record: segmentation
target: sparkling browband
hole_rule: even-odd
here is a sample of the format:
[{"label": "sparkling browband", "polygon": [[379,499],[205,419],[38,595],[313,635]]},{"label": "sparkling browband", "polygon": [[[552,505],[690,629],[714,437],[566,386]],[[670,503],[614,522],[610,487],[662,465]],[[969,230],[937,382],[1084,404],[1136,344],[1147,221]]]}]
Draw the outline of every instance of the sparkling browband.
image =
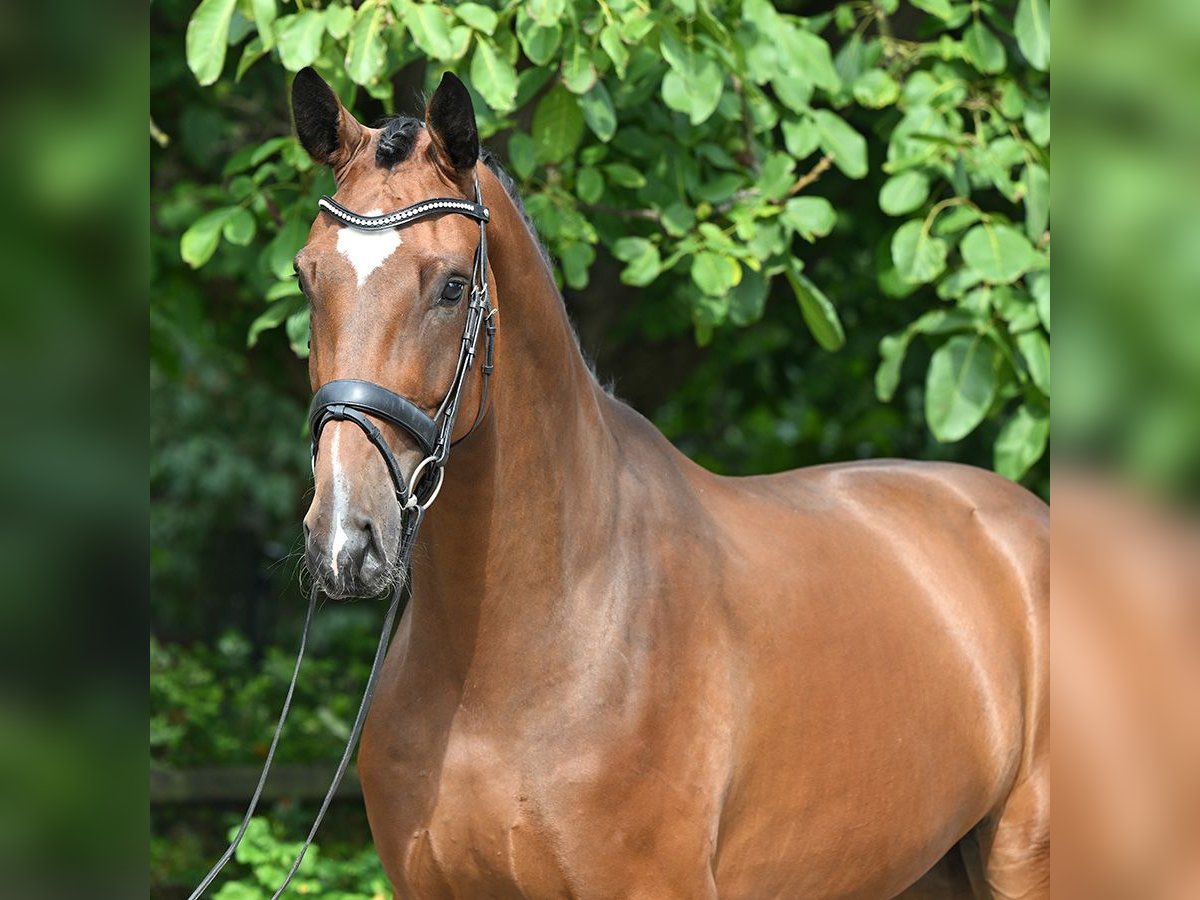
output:
[{"label": "sparkling browband", "polygon": [[319,206],[343,223],[362,230],[380,230],[395,227],[438,211],[445,211],[466,215],[481,222],[487,222],[489,218],[489,210],[480,204],[458,198],[436,198],[424,201],[394,212],[373,216],[363,215],[352,212],[328,196],[322,196],[318,202]]}]

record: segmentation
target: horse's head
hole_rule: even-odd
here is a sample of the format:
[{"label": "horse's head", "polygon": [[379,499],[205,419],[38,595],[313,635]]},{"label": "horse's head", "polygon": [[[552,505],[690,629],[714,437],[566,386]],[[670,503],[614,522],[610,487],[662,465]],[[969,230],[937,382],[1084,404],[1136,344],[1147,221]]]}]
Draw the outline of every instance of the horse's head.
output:
[{"label": "horse's head", "polygon": [[[353,379],[374,383],[409,400],[432,417],[450,389],[461,348],[480,229],[477,223],[461,215],[436,215],[403,227],[369,231],[348,226],[327,212],[321,212],[294,264],[311,309],[310,379],[314,390],[334,380]],[[327,84],[312,69],[304,69],[293,82],[292,103],[298,138],[312,158],[333,168],[337,189],[334,199],[349,210],[366,215],[386,213],[435,196],[473,198],[479,139],[469,93],[456,77],[447,74],[428,104],[424,124],[412,119],[394,119],[378,130],[356,122]],[[315,493],[305,520],[307,566],[331,597],[370,596],[386,590],[401,574],[397,557],[402,515],[386,460],[363,428],[347,420],[329,421],[320,432],[314,469]],[[409,479],[425,456],[411,435],[372,415],[403,479]],[[455,434],[465,432],[481,399],[478,378],[469,379],[462,398],[463,418]]]}]

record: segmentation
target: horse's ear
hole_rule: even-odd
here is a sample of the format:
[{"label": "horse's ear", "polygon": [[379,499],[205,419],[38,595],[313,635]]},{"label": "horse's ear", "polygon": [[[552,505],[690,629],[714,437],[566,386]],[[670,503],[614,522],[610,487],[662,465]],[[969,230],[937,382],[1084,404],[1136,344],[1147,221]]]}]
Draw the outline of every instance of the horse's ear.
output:
[{"label": "horse's ear", "polygon": [[293,113],[297,134],[302,145],[315,161],[335,166],[346,161],[361,142],[363,127],[344,107],[332,89],[312,67],[306,67],[298,72],[293,82],[291,96]]},{"label": "horse's ear", "polygon": [[470,94],[463,82],[450,72],[446,72],[428,104],[426,111],[426,126],[438,155],[455,171],[464,172],[473,168],[480,154],[480,141]]}]

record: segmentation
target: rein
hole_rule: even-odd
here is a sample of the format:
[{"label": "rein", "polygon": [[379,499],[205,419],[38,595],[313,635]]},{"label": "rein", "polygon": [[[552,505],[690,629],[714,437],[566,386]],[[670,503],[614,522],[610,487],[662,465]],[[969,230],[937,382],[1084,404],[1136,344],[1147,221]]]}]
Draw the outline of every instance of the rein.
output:
[{"label": "rein", "polygon": [[[360,428],[380,453],[391,476],[402,518],[397,565],[407,571],[416,538],[425,514],[440,492],[450,448],[474,432],[486,414],[489,378],[493,371],[497,310],[491,304],[487,273],[487,223],[489,218],[476,177],[474,202],[457,198],[428,199],[387,214],[372,216],[356,214],[325,195],[319,199],[319,207],[347,226],[373,232],[402,226],[441,214],[460,214],[478,221],[480,235],[474,261],[470,298],[456,369],[446,395],[432,417],[410,399],[372,382],[349,379],[330,381],[317,390],[310,406],[309,423],[314,471],[322,430],[331,421],[351,421]],[[397,584],[388,607],[367,683],[345,748],[323,802],[289,872],[271,899],[277,900],[295,876],[339,786],[361,734],[402,597],[403,580]],[[318,596],[315,590],[309,602],[294,669],[256,788],[239,828],[227,849],[188,898],[199,899],[236,852],[257,807],[290,709]],[[485,336],[480,402],[470,429],[457,440],[452,439],[468,374],[474,365],[481,326]],[[379,418],[410,434],[425,455],[406,482],[386,438],[369,417]]]}]

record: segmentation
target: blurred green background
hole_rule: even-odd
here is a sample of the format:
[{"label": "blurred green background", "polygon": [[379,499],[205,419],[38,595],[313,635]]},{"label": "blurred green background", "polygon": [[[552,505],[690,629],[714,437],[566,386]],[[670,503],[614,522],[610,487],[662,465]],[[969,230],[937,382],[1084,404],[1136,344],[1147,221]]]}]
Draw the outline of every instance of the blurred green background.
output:
[{"label": "blurred green background", "polygon": [[[1049,10],[1045,0],[857,0],[817,3],[530,0],[445,6],[398,0],[319,4],[310,0],[160,0],[151,6],[151,203],[150,416],[151,763],[161,768],[254,764],[265,750],[304,605],[299,577],[300,523],[310,485],[305,432],[307,311],[290,269],[331,176],[311,165],[292,137],[287,98],[291,73],[314,64],[363,123],[396,112],[421,115],[421,98],[448,68],[470,84],[484,140],[505,164],[553,257],[568,308],[599,375],[692,457],[718,471],[739,475],[878,455],[952,460],[993,468],[1049,495]],[[335,759],[366,671],[379,609],[360,603],[321,610],[283,762],[329,764]],[[219,849],[236,806],[173,802],[152,807],[151,879],[155,896],[184,895]],[[305,883],[326,896],[367,897],[381,889],[358,806],[341,805]],[[259,826],[222,898],[261,897],[310,809],[286,798],[267,807],[276,829]]]}]

